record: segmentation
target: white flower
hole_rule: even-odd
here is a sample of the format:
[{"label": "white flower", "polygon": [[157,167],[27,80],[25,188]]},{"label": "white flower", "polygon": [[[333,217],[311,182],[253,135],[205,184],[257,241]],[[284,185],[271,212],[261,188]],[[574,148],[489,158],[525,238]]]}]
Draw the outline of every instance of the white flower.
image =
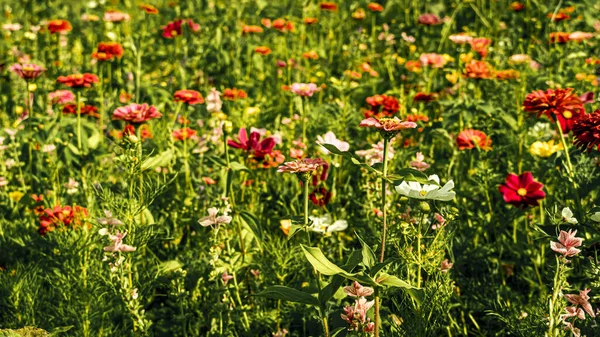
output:
[{"label": "white flower", "polygon": [[327,214],[321,217],[317,217],[311,216],[309,217],[312,222],[310,229],[315,232],[322,233],[330,233],[335,232],[342,231],[346,230],[348,226],[348,222],[345,220],[338,220],[332,223],[331,215]]},{"label": "white flower", "polygon": [[592,220],[596,222],[600,222],[600,212],[596,212],[590,217],[591,219]]},{"label": "white flower", "polygon": [[[112,212],[108,210],[104,210],[105,218],[97,218],[98,223],[102,225],[108,225],[113,226],[122,225],[123,223],[118,219],[113,217]],[[100,234],[103,235],[107,235],[105,234]]]},{"label": "white flower", "polygon": [[[317,141],[316,143],[320,145],[325,144],[329,144],[333,145],[341,151],[348,151],[349,149],[349,143],[343,141],[338,139],[332,131],[328,131],[325,135],[321,136],[317,136]],[[329,154],[329,151],[325,148],[321,146],[319,149],[322,153],[327,154]]]},{"label": "white flower", "polygon": [[224,215],[220,216],[217,216],[219,210],[213,207],[208,209],[208,211],[209,215],[199,220],[198,222],[201,226],[205,227],[215,225],[225,224],[229,224],[231,222],[232,218],[232,217],[227,215],[227,212],[224,212]]},{"label": "white flower", "polygon": [[452,189],[454,188],[454,184],[452,180],[448,181],[444,186],[440,187],[439,185],[440,181],[438,175],[432,175],[428,177],[429,181],[434,181],[438,184],[427,184],[421,185],[420,183],[412,181],[408,182],[404,181],[399,185],[395,187],[396,191],[401,194],[411,198],[447,201],[454,199],[455,193]]},{"label": "white flower", "polygon": [[67,190],[66,189],[67,194],[71,195],[72,194],[77,193],[78,189],[79,183],[72,178],[69,178],[69,181],[63,185]]},{"label": "white flower", "polygon": [[206,106],[207,111],[212,113],[215,112],[220,112],[222,107],[222,102],[220,98],[221,94],[221,93],[214,88],[212,88],[210,93],[207,95],[206,100],[205,99],[207,105]]},{"label": "white flower", "polygon": [[573,213],[570,209],[569,207],[564,207],[561,213],[563,221],[572,224],[577,224],[578,222],[578,221],[574,216],[573,218]]}]

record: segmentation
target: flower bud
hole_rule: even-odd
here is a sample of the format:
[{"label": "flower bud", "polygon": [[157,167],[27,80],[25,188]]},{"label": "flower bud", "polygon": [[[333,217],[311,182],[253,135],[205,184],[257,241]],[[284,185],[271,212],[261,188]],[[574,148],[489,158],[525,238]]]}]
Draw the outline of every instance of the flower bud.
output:
[{"label": "flower bud", "polygon": [[224,132],[229,134],[230,133],[233,131],[233,127],[232,122],[227,120],[223,122],[223,128]]},{"label": "flower bud", "polygon": [[420,209],[424,212],[429,212],[431,209],[430,205],[426,202],[425,201],[421,201],[419,205]]}]

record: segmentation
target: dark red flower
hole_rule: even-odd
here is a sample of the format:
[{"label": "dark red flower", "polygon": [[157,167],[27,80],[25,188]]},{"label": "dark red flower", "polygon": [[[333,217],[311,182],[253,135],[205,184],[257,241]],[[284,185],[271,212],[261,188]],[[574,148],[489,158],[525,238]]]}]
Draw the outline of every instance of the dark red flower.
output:
[{"label": "dark red flower", "polygon": [[600,110],[597,110],[589,114],[582,114],[579,118],[575,120],[572,126],[572,131],[575,137],[574,144],[581,149],[586,149],[589,151],[595,146],[600,151]]},{"label": "dark red flower", "polygon": [[433,93],[427,93],[419,92],[414,96],[413,101],[418,102],[429,102],[433,101],[437,99],[437,94]]},{"label": "dark red flower", "polygon": [[319,3],[320,10],[331,11],[337,11],[338,7],[336,3],[332,2],[323,2]]},{"label": "dark red flower", "polygon": [[69,87],[76,88],[89,88],[94,83],[100,82],[98,78],[95,74],[83,73],[85,74],[74,74],[66,76],[60,76],[57,80],[57,82],[61,83]]},{"label": "dark red flower", "polygon": [[326,206],[330,201],[332,196],[332,193],[325,188],[323,186],[312,191],[309,196],[310,199],[313,204],[320,207]]},{"label": "dark red flower", "polygon": [[566,130],[565,125],[569,124],[573,125],[571,119],[576,118],[585,112],[581,99],[574,93],[572,88],[568,88],[566,89],[549,89],[544,92],[541,90],[535,91],[527,95],[523,105],[526,112],[537,113],[537,117],[545,115],[552,120],[554,120],[552,115],[555,115],[559,120],[564,131]]},{"label": "dark red flower", "polygon": [[195,32],[199,30],[200,28],[199,24],[194,23],[192,19],[185,20],[177,20],[170,22],[165,26],[162,27],[163,33],[162,31],[162,36],[170,39],[174,38],[183,34],[183,23],[187,23],[191,31]]},{"label": "dark red flower", "polygon": [[228,140],[228,144],[230,147],[242,149],[247,152],[249,152],[253,159],[255,159],[259,161],[264,159],[267,155],[272,153],[275,146],[275,141],[272,137],[268,137],[262,140],[260,139],[261,137],[260,133],[255,131],[250,133],[249,138],[247,133],[246,128],[240,128],[238,135],[238,141]]},{"label": "dark red flower", "polygon": [[378,118],[390,117],[394,115],[399,109],[399,104],[396,98],[390,96],[384,95],[374,95],[376,96],[367,97],[366,102],[370,105],[370,109],[363,112],[365,118],[373,117]]},{"label": "dark red flower", "polygon": [[499,190],[503,195],[504,201],[515,206],[521,206],[524,208],[529,205],[531,206],[535,206],[539,205],[538,200],[546,198],[545,192],[542,191],[543,185],[533,179],[532,173],[528,171],[518,176],[514,174],[509,174],[506,179],[505,184],[499,186]]},{"label": "dark red flower", "polygon": [[418,23],[425,25],[437,25],[442,23],[442,22],[438,16],[434,14],[428,13],[426,13],[421,15],[418,19]]},{"label": "dark red flower", "polygon": [[193,90],[180,90],[175,92],[174,97],[175,102],[179,102],[186,103],[189,105],[203,104],[204,103],[204,99],[200,93],[200,92]]},{"label": "dark red flower", "polygon": [[[81,115],[89,115],[98,118],[101,116],[98,113],[98,108],[95,107],[90,105],[83,105],[82,103],[81,108]],[[77,108],[76,104],[68,104],[63,107],[62,113],[66,114],[77,114]]]},{"label": "dark red flower", "polygon": [[63,20],[51,20],[49,21],[48,22],[48,29],[52,34],[59,33],[64,33],[68,32],[72,30],[72,27],[69,21]]},{"label": "dark red flower", "polygon": [[562,44],[568,42],[570,38],[569,37],[570,33],[564,32],[552,32],[554,33],[550,33],[550,42],[553,43],[558,43]]}]

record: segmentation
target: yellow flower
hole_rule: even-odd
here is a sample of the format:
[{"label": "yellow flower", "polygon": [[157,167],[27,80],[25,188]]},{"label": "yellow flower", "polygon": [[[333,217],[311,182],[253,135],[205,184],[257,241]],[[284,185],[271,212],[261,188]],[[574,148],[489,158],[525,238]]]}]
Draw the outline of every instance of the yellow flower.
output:
[{"label": "yellow flower", "polygon": [[260,111],[261,111],[259,107],[248,107],[246,108],[245,109],[245,113],[248,115],[254,115],[260,113]]},{"label": "yellow flower", "polygon": [[409,47],[409,51],[412,53],[414,53],[416,51],[417,47],[414,45],[410,45]]},{"label": "yellow flower", "polygon": [[456,61],[455,60],[453,57],[448,54],[443,54],[442,56],[447,63],[452,62]]},{"label": "yellow flower", "polygon": [[396,61],[398,65],[402,65],[406,63],[406,59],[401,57],[398,57],[397,56]]},{"label": "yellow flower", "polygon": [[227,114],[226,114],[223,112],[219,112],[214,114],[215,117],[221,120],[226,120],[228,118]]},{"label": "yellow flower", "polygon": [[17,202],[23,197],[24,193],[23,193],[19,191],[14,191],[9,193],[8,194],[11,199],[12,199]]},{"label": "yellow flower", "polygon": [[292,223],[290,219],[282,219],[284,220],[280,220],[280,227],[286,236],[288,235],[290,230],[292,226]]},{"label": "yellow flower", "polygon": [[556,152],[563,149],[562,144],[554,144],[554,139],[546,142],[537,141],[531,144],[529,151],[532,155],[538,156],[543,158],[547,158]]},{"label": "yellow flower", "polygon": [[471,53],[467,53],[469,54],[461,54],[460,57],[461,62],[465,63],[469,63],[473,58],[473,54]]},{"label": "yellow flower", "polygon": [[451,72],[445,75],[445,77],[450,83],[454,84],[458,81],[460,76],[459,72],[453,71],[455,72]]},{"label": "yellow flower", "polygon": [[29,92],[33,92],[36,91],[37,87],[38,86],[34,83],[30,83],[28,86],[28,90]]}]

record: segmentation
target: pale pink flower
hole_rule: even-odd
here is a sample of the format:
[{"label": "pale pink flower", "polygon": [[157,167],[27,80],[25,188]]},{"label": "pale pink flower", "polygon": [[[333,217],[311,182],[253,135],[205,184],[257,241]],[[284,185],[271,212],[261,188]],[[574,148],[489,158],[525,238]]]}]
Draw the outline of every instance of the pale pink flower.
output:
[{"label": "pale pink flower", "polygon": [[566,313],[560,316],[560,319],[564,321],[565,319],[573,317],[576,317],[582,320],[585,320],[585,312],[580,308],[576,306],[575,306],[565,308]]},{"label": "pale pink flower", "polygon": [[[322,135],[317,136],[317,139],[316,143],[320,145],[326,144],[330,144],[333,145],[341,151],[348,151],[349,149],[349,143],[343,141],[338,139],[332,131],[328,131],[325,135],[320,136]],[[325,154],[329,154],[329,151],[323,147],[320,147],[320,151]]]},{"label": "pale pink flower", "polygon": [[572,323],[567,321],[563,321],[565,331],[570,330],[575,337],[580,337],[581,335],[580,329],[576,328]]},{"label": "pale pink flower", "polygon": [[587,294],[592,290],[590,289],[585,289],[581,291],[579,295],[575,294],[564,294],[565,298],[568,302],[572,304],[581,306],[591,317],[595,317],[595,314],[593,309],[591,305],[588,301],[590,298]]},{"label": "pale pink flower", "polygon": [[48,97],[52,104],[66,105],[67,104],[71,103],[75,103],[76,98],[75,96],[71,91],[67,90],[58,90],[48,94]]},{"label": "pale pink flower", "polygon": [[228,274],[226,270],[222,275],[221,277],[224,283],[225,286],[232,278],[233,280],[233,276]]},{"label": "pale pink flower", "polygon": [[104,247],[104,251],[109,252],[131,252],[136,250],[136,247],[135,247],[128,245],[122,243],[123,239],[127,234],[127,232],[121,233],[121,232],[117,230],[115,234],[113,234],[107,233],[109,237],[109,239],[113,242],[112,245]]},{"label": "pale pink flower", "polygon": [[2,28],[7,31],[17,31],[21,29],[22,27],[20,24],[16,23],[6,23],[8,24],[3,24]]},{"label": "pale pink flower", "polygon": [[152,119],[159,118],[163,115],[155,107],[147,104],[142,104],[132,103],[132,104],[122,107],[116,109],[113,113],[113,119],[127,121],[131,123],[143,123]]},{"label": "pale pink flower", "polygon": [[516,64],[522,64],[527,63],[531,61],[531,57],[529,55],[525,54],[514,54],[516,55],[512,55],[509,59],[510,62]]},{"label": "pale pink flower", "polygon": [[474,38],[470,36],[463,33],[459,34],[453,34],[449,36],[449,38],[453,43],[461,45],[464,44],[468,43]]},{"label": "pale pink flower", "polygon": [[256,269],[250,269],[250,273],[256,278],[258,278],[259,277],[261,273],[260,270]]},{"label": "pale pink flower", "polygon": [[209,215],[199,220],[198,222],[201,226],[205,227],[210,226],[214,226],[212,225],[218,226],[222,224],[229,224],[233,218],[226,213],[228,212],[224,212],[224,214],[220,216],[217,216],[219,209],[215,208],[216,207],[212,207],[208,209],[208,211]]},{"label": "pale pink flower", "polygon": [[16,63],[9,67],[8,69],[23,79],[28,80],[34,79],[40,76],[46,69],[38,65],[32,64],[20,64]]},{"label": "pale pink flower", "polygon": [[292,162],[286,162],[278,168],[278,173],[289,173],[300,174],[309,173],[314,171],[318,169],[318,168],[327,164],[323,159],[319,158],[303,158],[305,159],[296,160]]},{"label": "pale pink flower", "polygon": [[444,217],[438,213],[435,213],[434,216],[436,223],[432,225],[432,229],[435,230],[444,227],[446,221]]},{"label": "pale pink flower", "polygon": [[453,267],[453,263],[452,263],[448,261],[450,260],[446,259],[442,261],[439,268],[438,269],[442,272],[446,273]]},{"label": "pale pink flower", "polygon": [[73,178],[69,178],[68,182],[63,185],[66,189],[67,194],[73,194],[77,192],[78,190],[79,183],[75,180]]},{"label": "pale pink flower", "polygon": [[390,132],[397,132],[405,129],[416,128],[417,124],[413,122],[403,121],[396,117],[394,118],[382,118],[378,120],[374,117],[370,117],[370,118],[362,120],[358,126],[365,127],[372,127],[377,129],[381,131]]},{"label": "pale pink flower", "polygon": [[129,21],[131,17],[126,13],[118,11],[112,10],[108,11],[107,10],[104,14],[103,20],[109,22],[114,22]]},{"label": "pale pink flower", "polygon": [[575,237],[577,231],[570,230],[567,232],[561,230],[558,239],[559,243],[555,242],[551,242],[551,249],[556,252],[563,255],[565,257],[571,257],[577,255],[581,250],[574,247],[582,246],[582,238]]},{"label": "pale pink flower", "polygon": [[420,56],[419,60],[422,66],[425,67],[430,66],[434,68],[443,68],[447,61],[446,60],[442,55],[434,53],[425,53]]},{"label": "pale pink flower", "polygon": [[574,32],[569,34],[569,40],[581,42],[580,41],[591,39],[594,35],[595,34],[591,33],[578,31]]},{"label": "pale pink flower", "polygon": [[5,177],[1,176],[0,177],[0,187],[4,187],[4,186],[8,185],[9,182],[8,181]]},{"label": "pale pink flower", "polygon": [[290,91],[297,95],[302,96],[311,97],[318,89],[318,87],[313,83],[293,83],[290,89]]},{"label": "pale pink flower", "polygon": [[401,38],[405,41],[409,43],[414,43],[416,40],[417,39],[413,36],[408,35],[406,32],[402,32],[401,34]]},{"label": "pale pink flower", "polygon": [[364,297],[372,295],[374,293],[374,289],[370,287],[366,287],[362,286],[359,282],[356,281],[355,280],[351,286],[347,286],[343,288],[344,292],[349,296],[354,297]]},{"label": "pale pink flower", "polygon": [[421,152],[417,152],[416,156],[416,160],[412,161],[409,163],[411,167],[415,168],[416,170],[423,171],[430,167],[430,165],[424,162],[424,156]]},{"label": "pale pink flower", "polygon": [[287,329],[281,329],[276,332],[272,333],[272,336],[275,337],[284,337],[289,333]]},{"label": "pale pink flower", "polygon": [[139,296],[137,287],[136,289],[135,287],[132,291],[131,298],[132,296],[132,299],[136,300]]},{"label": "pale pink flower", "polygon": [[109,225],[114,227],[115,226],[124,224],[120,221],[120,220],[114,217],[113,216],[112,212],[108,210],[104,210],[105,217],[103,218],[97,218],[98,223],[102,225]]},{"label": "pale pink flower", "polygon": [[210,92],[205,99],[207,111],[212,113],[216,112],[220,112],[222,108],[222,101],[220,97],[221,93],[214,88],[212,88]]},{"label": "pale pink flower", "polygon": [[[383,141],[381,141],[376,144],[373,144],[371,149],[356,151],[357,155],[364,158],[370,165],[377,163],[383,162]],[[388,147],[388,160],[393,159],[395,151],[394,151],[393,147]]]}]

